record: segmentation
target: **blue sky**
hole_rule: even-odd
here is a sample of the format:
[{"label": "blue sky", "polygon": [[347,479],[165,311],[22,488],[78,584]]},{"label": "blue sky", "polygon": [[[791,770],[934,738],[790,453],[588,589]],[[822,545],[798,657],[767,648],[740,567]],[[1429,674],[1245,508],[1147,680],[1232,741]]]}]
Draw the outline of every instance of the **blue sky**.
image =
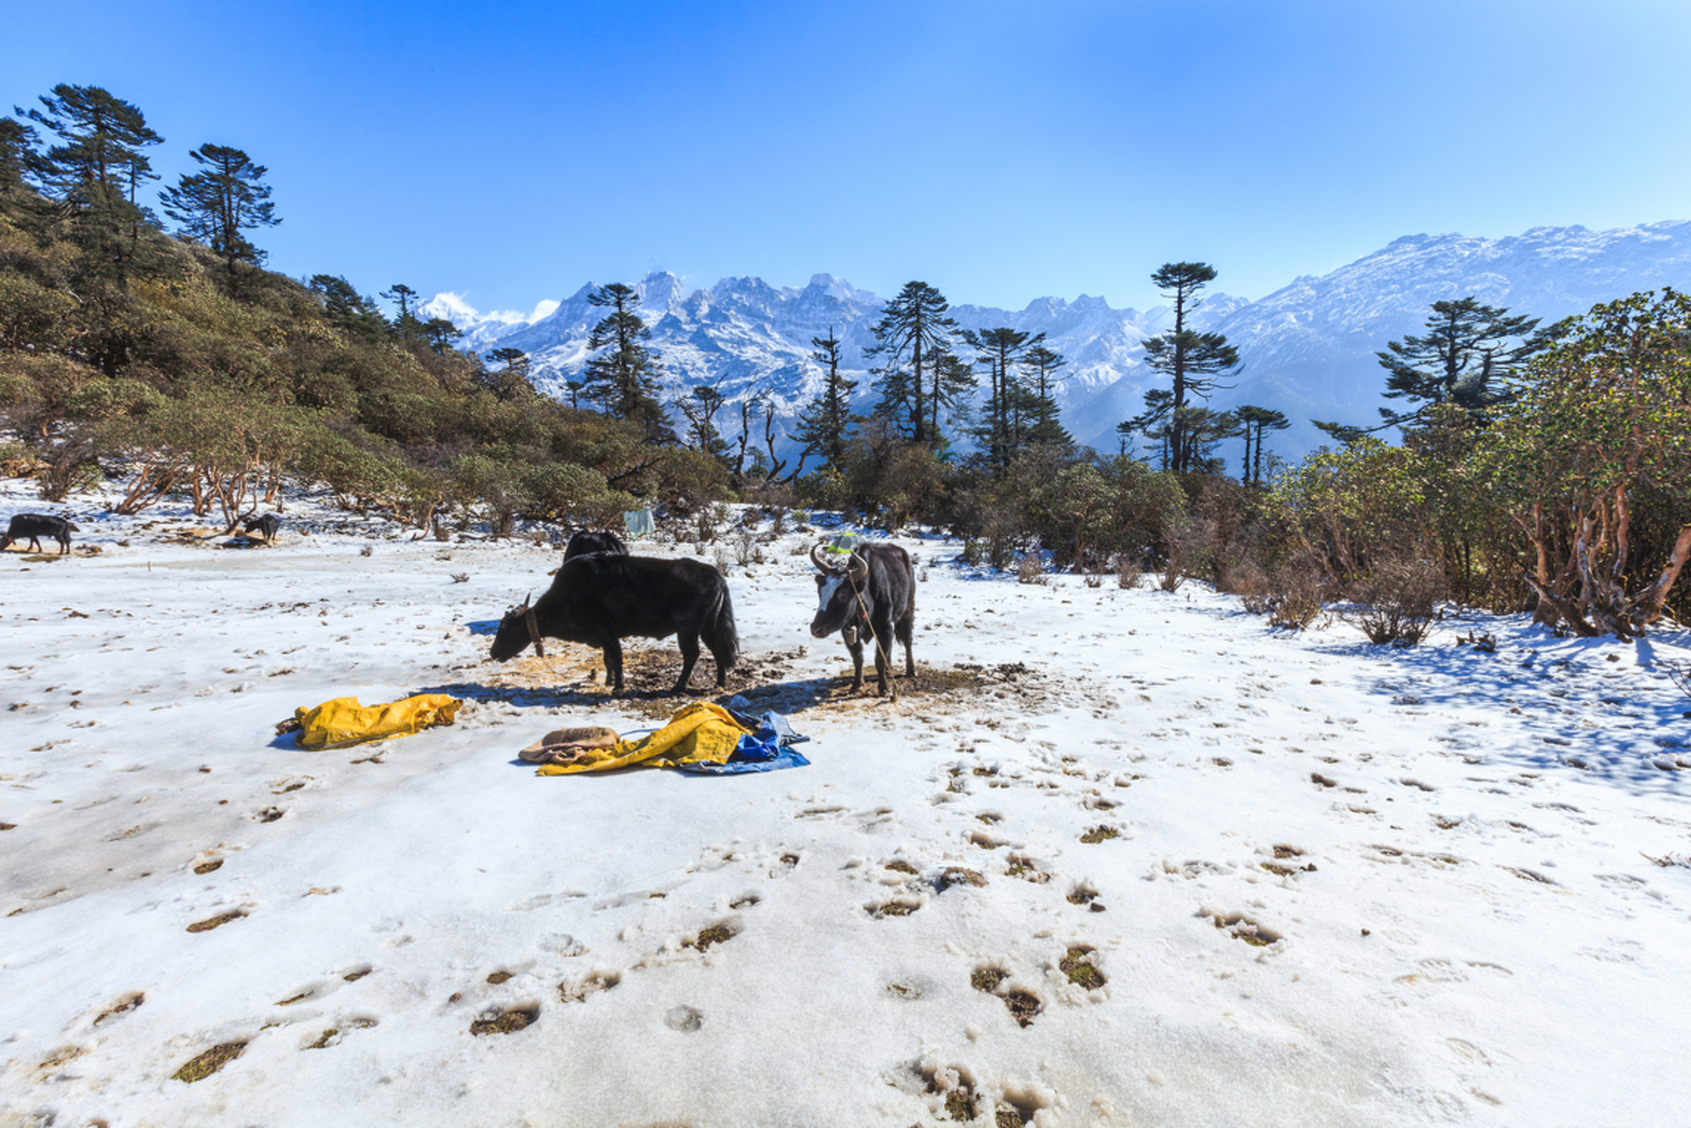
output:
[{"label": "blue sky", "polygon": [[698,286],[743,273],[794,286],[823,271],[887,296],[911,278],[935,284],[953,301],[1018,308],[1038,296],[1102,295],[1117,307],[1154,304],[1148,274],[1164,261],[1205,260],[1221,271],[1215,289],[1257,299],[1300,274],[1321,274],[1407,233],[1456,231],[1495,238],[1539,225],[1621,226],[1691,216],[1686,106],[1691,105],[1691,5],[1682,0],[1571,2],[1117,0],[638,3],[114,2],[13,5],[0,38],[0,106],[29,105],[59,82],[102,86],[138,105],[165,140],[153,161],[172,183],[204,141],[241,147],[267,167],[281,226],[257,236],[275,270],[342,274],[369,294],[401,281],[426,294],[457,290],[479,309],[526,309],[591,282],[628,281],[663,268]]}]

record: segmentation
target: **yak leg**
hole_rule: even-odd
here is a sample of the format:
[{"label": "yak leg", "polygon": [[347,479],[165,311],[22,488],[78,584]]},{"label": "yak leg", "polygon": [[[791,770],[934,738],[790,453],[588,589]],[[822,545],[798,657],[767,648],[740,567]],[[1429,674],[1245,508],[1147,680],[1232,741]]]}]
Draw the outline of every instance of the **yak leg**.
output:
[{"label": "yak leg", "polygon": [[717,633],[713,631],[711,635],[706,637],[705,641],[713,656],[717,669],[716,684],[718,688],[726,688],[727,673],[732,663],[732,650],[722,645],[722,641]]},{"label": "yak leg", "polygon": [[678,641],[683,659],[683,666],[678,680],[670,693],[680,693],[686,690],[692,673],[700,654],[699,639],[697,635],[686,631],[678,632]]},{"label": "yak leg", "polygon": [[854,632],[848,639],[847,645],[853,661],[854,669],[854,679],[852,687],[853,691],[860,691],[864,683],[863,674],[864,656],[864,648],[860,637]]},{"label": "yak leg", "polygon": [[884,696],[888,693],[890,656],[887,651],[894,637],[894,628],[890,619],[872,623],[876,647],[875,662],[878,679],[878,694]]},{"label": "yak leg", "polygon": [[611,639],[602,648],[607,680],[613,694],[621,694],[624,688],[623,665],[623,655],[619,639]]},{"label": "yak leg", "polygon": [[896,637],[903,645],[906,656],[906,677],[915,677],[915,669],[912,649],[913,627],[913,614],[900,620],[895,626]]}]

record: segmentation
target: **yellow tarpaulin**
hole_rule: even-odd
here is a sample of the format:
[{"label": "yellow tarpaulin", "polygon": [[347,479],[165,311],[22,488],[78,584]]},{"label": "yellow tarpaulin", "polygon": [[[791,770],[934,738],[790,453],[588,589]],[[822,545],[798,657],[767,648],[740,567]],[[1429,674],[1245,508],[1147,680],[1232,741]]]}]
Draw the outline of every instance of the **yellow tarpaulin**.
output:
[{"label": "yellow tarpaulin", "polygon": [[297,708],[295,718],[301,726],[296,738],[301,747],[312,750],[341,747],[363,742],[413,734],[433,725],[453,723],[461,703],[450,695],[424,694],[385,704],[361,706],[355,697],[337,698],[312,708]]},{"label": "yellow tarpaulin", "polygon": [[712,703],[698,701],[683,708],[663,728],[636,741],[624,741],[608,748],[587,750],[578,763],[541,765],[537,775],[555,775],[607,770],[637,764],[658,767],[671,767],[683,763],[709,762],[725,763],[742,736],[752,731],[737,723],[725,709]]}]

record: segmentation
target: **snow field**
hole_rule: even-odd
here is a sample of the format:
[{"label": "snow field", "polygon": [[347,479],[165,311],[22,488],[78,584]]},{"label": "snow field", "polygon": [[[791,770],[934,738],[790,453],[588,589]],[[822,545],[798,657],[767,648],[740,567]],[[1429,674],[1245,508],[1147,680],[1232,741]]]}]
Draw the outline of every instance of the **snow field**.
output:
[{"label": "snow field", "polygon": [[[796,531],[765,547],[766,563],[728,568],[753,699],[790,700],[811,768],[716,780],[654,770],[539,779],[515,752],[550,729],[583,722],[641,729],[686,699],[605,698],[596,654],[568,645],[503,666],[484,662],[492,619],[548,580],[559,553],[522,542],[441,544],[301,502],[289,506],[275,547],[239,550],[171,536],[192,521],[180,512],[119,519],[71,506],[93,557],[3,556],[0,788],[0,1124],[317,1125],[356,1110],[369,1123],[584,1125],[992,1124],[1680,1124],[1691,1087],[1669,1062],[1691,1032],[1691,868],[1670,863],[1690,850],[1688,701],[1662,670],[1691,653],[1691,637],[1667,630],[1636,646],[1553,638],[1512,617],[1453,620],[1409,652],[1372,646],[1343,624],[1284,638],[1207,589],[1087,588],[1077,576],[1031,586],[964,568],[943,539],[898,538],[921,562],[915,654],[923,675],[979,665],[949,691],[848,698],[844,646],[807,635],[816,589]],[[458,724],[385,744],[306,753],[272,730],[297,707],[352,693],[368,704],[426,690],[466,697]],[[192,1084],[172,1077],[207,1049],[240,1042],[240,1055]],[[1455,642],[1471,630],[1497,637],[1494,655]],[[697,697],[715,696],[708,652],[694,676]],[[6,484],[10,512],[42,507]]]}]

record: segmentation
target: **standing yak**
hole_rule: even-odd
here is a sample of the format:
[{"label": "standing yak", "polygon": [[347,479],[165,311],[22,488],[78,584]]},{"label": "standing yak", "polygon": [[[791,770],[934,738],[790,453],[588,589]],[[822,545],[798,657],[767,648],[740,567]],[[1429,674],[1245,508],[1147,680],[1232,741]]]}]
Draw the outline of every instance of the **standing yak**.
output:
[{"label": "standing yak", "polygon": [[672,694],[685,690],[699,656],[701,636],[717,663],[717,687],[723,687],[740,650],[727,582],[715,568],[692,559],[673,560],[600,552],[571,557],[559,568],[549,589],[531,607],[528,600],[502,617],[490,651],[492,659],[505,662],[532,643],[543,658],[543,639],[548,637],[602,648],[608,681],[616,694],[624,690],[621,639],[632,636],[659,638],[677,635],[684,663]]},{"label": "standing yak", "polygon": [[912,651],[915,582],[910,558],[903,548],[890,544],[868,544],[852,552],[843,568],[823,559],[821,543],[812,549],[811,559],[821,573],[817,578],[820,605],[811,625],[811,634],[818,639],[840,631],[854,662],[854,692],[863,688],[864,634],[868,633],[874,646],[879,695],[888,693],[890,652],[895,637],[904,646],[907,678],[915,675]]},{"label": "standing yak", "polygon": [[623,541],[613,532],[607,530],[599,531],[582,530],[573,534],[567,544],[562,558],[566,561],[581,555],[595,553],[614,553],[627,555],[627,549]]}]

